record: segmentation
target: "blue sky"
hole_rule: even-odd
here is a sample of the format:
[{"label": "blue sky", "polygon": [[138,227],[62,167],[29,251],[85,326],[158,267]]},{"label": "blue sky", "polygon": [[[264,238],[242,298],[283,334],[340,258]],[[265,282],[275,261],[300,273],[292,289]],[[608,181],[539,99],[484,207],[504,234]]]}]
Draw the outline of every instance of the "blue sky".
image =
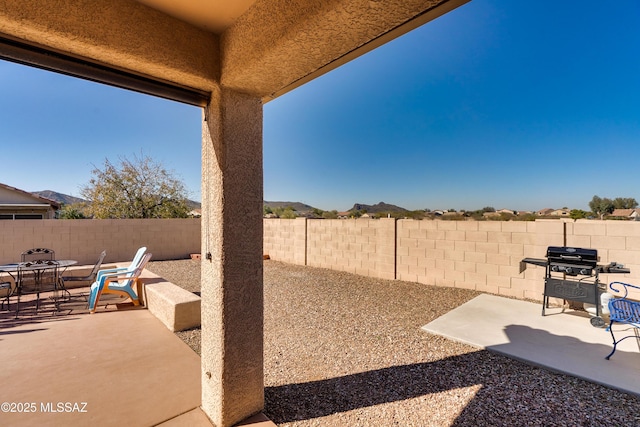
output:
[{"label": "blue sky", "polygon": [[[524,210],[567,207],[586,209],[592,197],[640,197],[640,0],[622,0],[614,2],[566,0],[475,0],[265,105],[264,110],[264,187],[266,200],[300,201],[325,210],[347,210],[355,203],[375,204],[382,201],[411,209],[479,209],[486,206]],[[185,182],[192,198],[200,200],[200,109],[0,61],[0,98],[1,182],[29,191],[47,189],[78,196],[81,187],[90,180],[92,166],[142,153],[152,156]]]}]

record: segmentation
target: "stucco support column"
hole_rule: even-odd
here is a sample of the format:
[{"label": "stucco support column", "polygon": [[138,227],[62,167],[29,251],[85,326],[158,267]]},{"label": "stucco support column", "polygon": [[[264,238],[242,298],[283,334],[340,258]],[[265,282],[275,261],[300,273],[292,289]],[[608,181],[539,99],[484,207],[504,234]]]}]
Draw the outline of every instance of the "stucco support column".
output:
[{"label": "stucco support column", "polygon": [[204,114],[202,164],[202,199],[203,205],[202,228],[202,340],[201,347],[202,369],[202,409],[218,427],[230,426],[262,410],[264,405],[263,370],[263,225],[262,218],[263,186],[262,145],[262,101],[258,98],[225,89],[215,89],[211,102]]}]

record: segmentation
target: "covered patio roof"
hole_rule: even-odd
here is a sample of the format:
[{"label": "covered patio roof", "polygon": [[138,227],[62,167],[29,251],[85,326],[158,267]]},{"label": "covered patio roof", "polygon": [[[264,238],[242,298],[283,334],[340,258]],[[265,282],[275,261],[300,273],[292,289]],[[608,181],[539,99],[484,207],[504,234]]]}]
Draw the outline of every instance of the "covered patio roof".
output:
[{"label": "covered patio roof", "polygon": [[5,1],[0,9],[0,58],[25,63],[203,106],[207,104],[207,96],[217,84],[259,97],[266,101],[281,95],[465,3],[470,0],[336,0],[317,2],[298,0],[186,0],[178,2],[166,0],[114,0],[107,2],[84,0],[63,3],[53,0]]}]

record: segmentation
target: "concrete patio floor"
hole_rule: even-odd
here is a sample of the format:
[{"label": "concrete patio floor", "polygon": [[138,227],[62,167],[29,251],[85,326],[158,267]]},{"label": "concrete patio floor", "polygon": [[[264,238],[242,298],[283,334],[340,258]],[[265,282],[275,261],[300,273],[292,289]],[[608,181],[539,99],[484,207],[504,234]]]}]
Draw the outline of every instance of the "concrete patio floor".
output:
[{"label": "concrete patio floor", "polygon": [[[46,300],[36,315],[33,303],[26,302],[21,309],[21,314],[17,320],[14,312],[0,311],[0,359],[2,363],[2,386],[0,390],[0,425],[23,426],[123,426],[213,426],[201,409],[200,357],[170,331],[146,309],[125,304],[116,305],[117,297],[106,296],[104,304],[92,315],[87,313],[86,304],[81,296],[75,296],[70,303],[64,304],[61,311],[56,312],[51,302]],[[274,426],[265,416],[260,414],[239,424],[257,427]]]},{"label": "concrete patio floor", "polygon": [[[640,396],[640,376],[637,369],[640,364],[639,343],[633,338],[622,341],[609,361],[605,359],[612,349],[612,337],[606,329],[591,326],[588,313],[569,309],[564,311],[560,308],[548,308],[546,317],[541,315],[542,304],[483,294],[473,299],[424,326],[423,330],[461,342],[492,351],[545,368]],[[616,331],[629,327],[624,325],[614,325],[617,339],[629,334]]]}]

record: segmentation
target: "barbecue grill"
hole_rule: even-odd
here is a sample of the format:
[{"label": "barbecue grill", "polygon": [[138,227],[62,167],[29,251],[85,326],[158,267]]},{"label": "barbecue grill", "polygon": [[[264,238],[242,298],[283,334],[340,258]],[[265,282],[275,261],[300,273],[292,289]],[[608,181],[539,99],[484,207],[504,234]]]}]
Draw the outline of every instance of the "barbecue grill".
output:
[{"label": "barbecue grill", "polygon": [[605,265],[598,265],[599,258],[596,249],[568,247],[564,246],[549,246],[547,250],[546,259],[534,258],[524,258],[520,264],[520,272],[525,271],[527,264],[546,267],[542,315],[545,316],[545,309],[549,307],[549,298],[553,297],[576,302],[587,303],[595,305],[596,315],[589,320],[594,327],[602,327],[606,324],[601,316],[600,295],[606,291],[606,283],[602,286],[599,279],[599,273],[629,273],[630,270],[615,262]]}]

